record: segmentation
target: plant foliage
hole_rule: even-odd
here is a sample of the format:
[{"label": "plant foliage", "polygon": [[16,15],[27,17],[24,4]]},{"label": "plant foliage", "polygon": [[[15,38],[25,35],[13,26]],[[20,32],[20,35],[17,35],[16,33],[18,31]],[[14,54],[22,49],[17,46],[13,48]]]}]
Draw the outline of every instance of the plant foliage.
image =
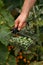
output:
[{"label": "plant foliage", "polygon": [[[32,10],[31,10],[28,18],[27,19],[27,24],[25,28],[18,33],[17,34],[11,33],[12,29],[14,25],[14,21],[16,17],[20,14],[22,3],[23,5],[23,1],[22,0],[18,1],[14,0],[16,1],[8,0],[10,1],[4,0],[0,0],[0,65],[16,65],[16,61],[18,65],[21,65],[19,64],[24,65],[35,65],[33,64],[39,65],[43,64],[43,3],[40,2],[43,2],[43,1],[38,2],[40,1],[38,1],[35,5],[36,6],[33,6]],[[11,34],[8,34],[9,33]],[[41,62],[38,62],[39,61]]]}]

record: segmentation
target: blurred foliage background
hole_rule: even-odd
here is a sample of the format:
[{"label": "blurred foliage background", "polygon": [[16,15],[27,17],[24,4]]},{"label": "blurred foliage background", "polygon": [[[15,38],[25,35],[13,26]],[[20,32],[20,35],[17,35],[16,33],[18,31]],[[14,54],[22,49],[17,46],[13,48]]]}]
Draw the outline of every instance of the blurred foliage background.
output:
[{"label": "blurred foliage background", "polygon": [[20,15],[22,6],[24,1],[25,0],[0,0],[0,65],[43,65],[43,0],[37,0],[36,3],[31,10],[28,17],[26,21],[27,23],[26,27],[20,31],[20,32],[16,34],[12,33],[8,34],[10,32],[11,32],[12,29],[14,24],[14,20]]}]

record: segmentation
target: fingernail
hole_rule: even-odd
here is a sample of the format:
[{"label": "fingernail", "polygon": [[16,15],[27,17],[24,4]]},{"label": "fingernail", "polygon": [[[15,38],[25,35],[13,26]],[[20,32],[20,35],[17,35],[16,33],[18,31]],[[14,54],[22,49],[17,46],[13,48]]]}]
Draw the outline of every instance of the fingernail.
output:
[{"label": "fingernail", "polygon": [[17,29],[20,30],[20,28]]}]

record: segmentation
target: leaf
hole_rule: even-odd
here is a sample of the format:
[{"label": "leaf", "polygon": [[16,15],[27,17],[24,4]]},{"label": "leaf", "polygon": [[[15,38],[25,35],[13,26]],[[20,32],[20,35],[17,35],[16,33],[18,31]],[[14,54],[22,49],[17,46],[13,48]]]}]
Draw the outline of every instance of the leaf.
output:
[{"label": "leaf", "polygon": [[7,63],[9,65],[16,65],[16,58],[14,56],[10,55]]},{"label": "leaf", "polygon": [[[2,43],[7,46],[9,43],[8,41],[10,37],[10,33],[9,35],[6,34],[9,32],[9,28],[5,26],[1,26],[3,27],[0,29],[0,39],[1,43]],[[6,37],[3,36],[7,35]]]},{"label": "leaf", "polygon": [[[3,11],[0,11],[0,15],[1,13],[0,18],[0,39],[1,43],[2,43],[7,46],[9,43],[10,35],[11,34],[7,35],[10,31],[10,27],[12,27],[14,23],[14,20],[10,13],[5,10],[1,10]],[[3,36],[8,35],[5,37]]]},{"label": "leaf", "polygon": [[0,64],[5,63],[8,57],[9,53],[7,49],[7,47],[5,47],[1,42],[0,45]]},{"label": "leaf", "polygon": [[7,25],[11,27],[14,25],[14,19],[10,13],[9,11],[5,10],[1,10],[1,12],[0,12],[3,18],[6,22]]},{"label": "leaf", "polygon": [[3,0],[5,5],[5,7],[9,7],[9,6],[13,5],[13,8],[18,7],[18,6],[21,7],[23,3],[23,0]]},{"label": "leaf", "polygon": [[39,61],[41,62],[33,62],[28,65],[43,65],[43,61]]},{"label": "leaf", "polygon": [[0,7],[1,9],[4,5],[2,0],[0,0]]}]

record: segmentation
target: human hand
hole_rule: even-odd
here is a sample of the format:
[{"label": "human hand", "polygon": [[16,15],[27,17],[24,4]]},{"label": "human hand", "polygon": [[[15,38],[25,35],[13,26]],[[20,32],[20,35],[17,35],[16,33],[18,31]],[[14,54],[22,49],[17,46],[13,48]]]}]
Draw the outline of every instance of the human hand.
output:
[{"label": "human hand", "polygon": [[18,28],[19,31],[20,29],[21,31],[22,27],[23,29],[26,24],[26,16],[23,12],[22,15],[21,13],[15,21],[15,28]]}]

